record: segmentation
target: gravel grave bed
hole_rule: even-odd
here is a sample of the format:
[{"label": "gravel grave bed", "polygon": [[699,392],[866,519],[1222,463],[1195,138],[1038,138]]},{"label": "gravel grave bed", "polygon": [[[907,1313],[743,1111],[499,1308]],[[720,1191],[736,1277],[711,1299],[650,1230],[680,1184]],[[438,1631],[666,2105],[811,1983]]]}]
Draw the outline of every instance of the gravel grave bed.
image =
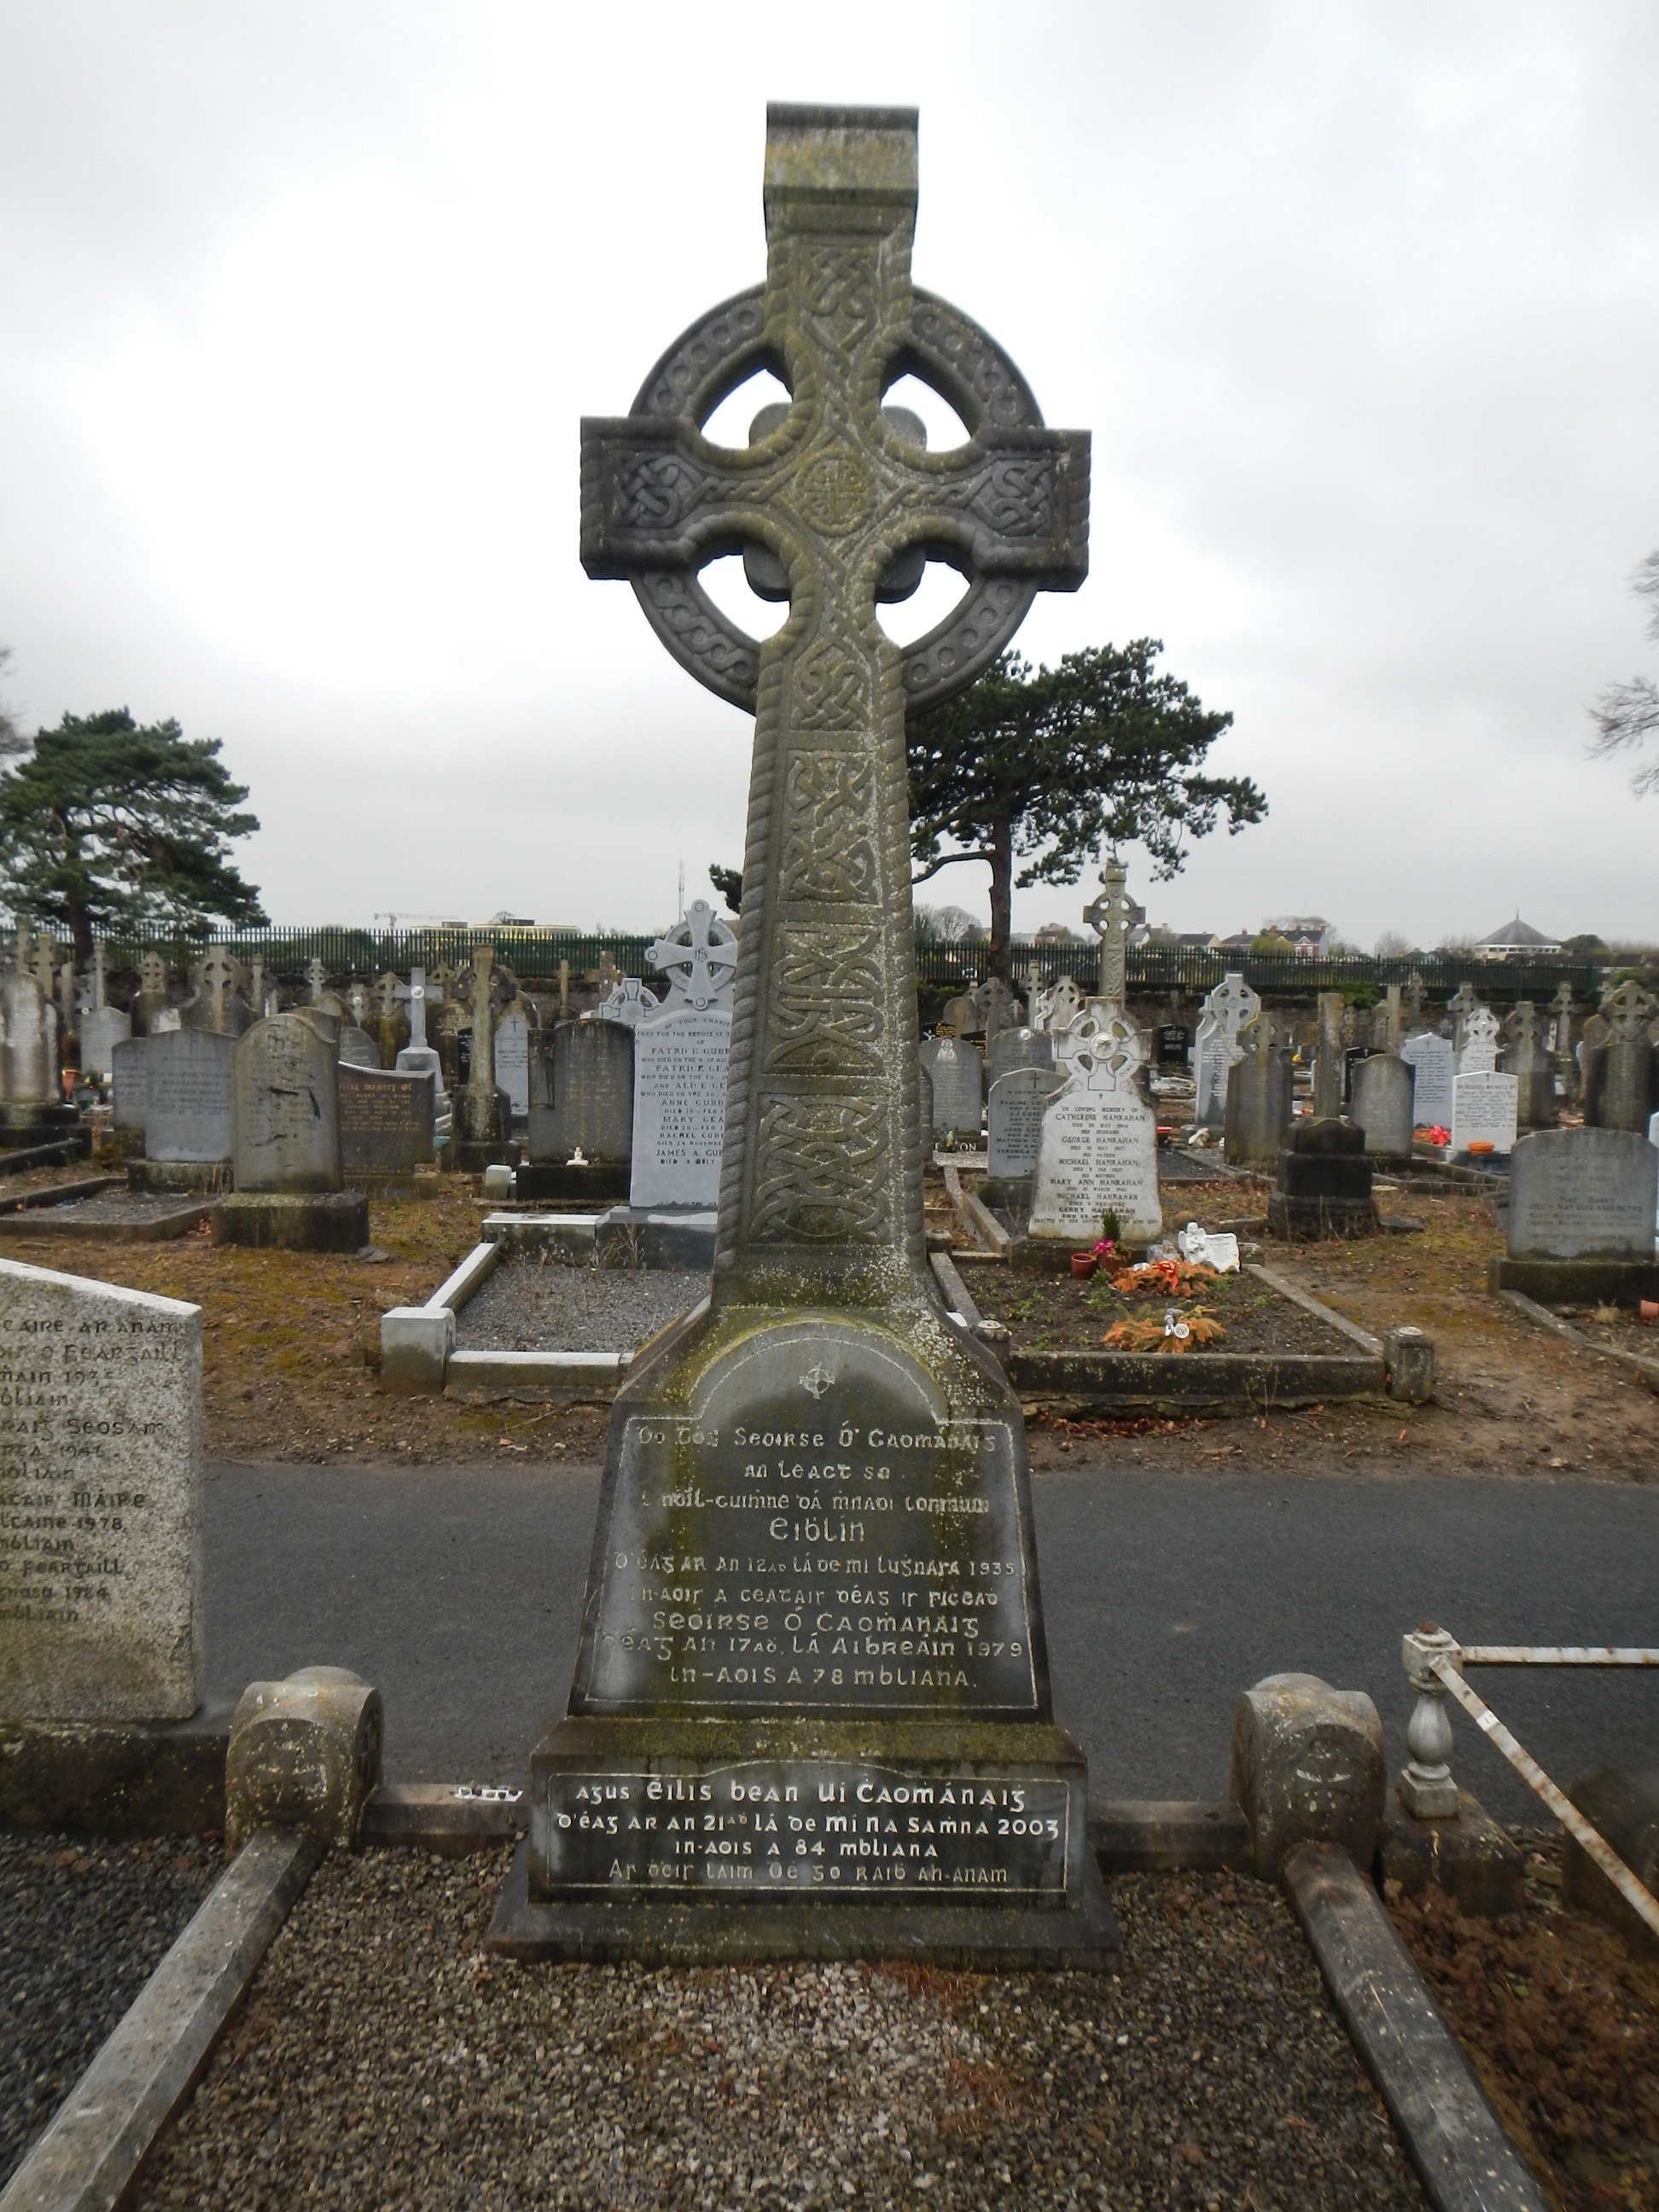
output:
[{"label": "gravel grave bed", "polygon": [[[174,1192],[139,1192],[116,1188],[46,1207],[28,1209],[28,1214],[15,1217],[20,1223],[27,1218],[29,1229],[40,1234],[50,1234],[53,1224],[70,1222],[112,1225],[147,1224],[183,1213],[198,1213],[212,1201],[211,1195]],[[0,1200],[16,1194],[0,1186]]]},{"label": "gravel grave bed", "polygon": [[[1307,1314],[1255,1276],[1238,1272],[1204,1280],[1194,1296],[1124,1295],[1115,1291],[1103,1271],[1088,1280],[1004,1269],[994,1281],[983,1279],[989,1271],[975,1272],[970,1288],[981,1313],[1009,1328],[1013,1352],[1101,1350],[1103,1335],[1115,1323],[1127,1319],[1160,1321],[1167,1309],[1185,1316],[1197,1308],[1222,1324],[1226,1334],[1207,1348],[1221,1352],[1340,1353],[1354,1357],[1359,1350],[1352,1340]],[[1202,1358],[1200,1349],[1180,1356]]]},{"label": "gravel grave bed", "polygon": [[1224,2207],[1270,2212],[1423,2206],[1420,2189],[1326,1996],[1288,1905],[1274,1889],[1236,1877],[1138,1876],[1114,1885],[1126,1948],[1120,1976],[961,1976],[914,1967],[798,1966],[673,1971],[515,1965],[480,1951],[507,1854],[459,1862],[374,1851],[325,1863],[271,1949],[246,2006],[139,2184],[137,2206],[277,2212],[292,2206],[466,2208],[821,2207]]},{"label": "gravel grave bed", "polygon": [[33,1834],[0,1836],[0,2187],[4,2184],[201,1902],[221,1869],[219,1845],[189,1838],[119,1843]]},{"label": "gravel grave bed", "polygon": [[1443,1892],[1402,1899],[1391,1883],[1389,1905],[1396,1926],[1508,2130],[1562,2212],[1601,2212],[1615,2204],[1629,2212],[1659,2212],[1659,1959],[1638,1959],[1617,1931],[1562,1904],[1560,1833],[1517,1831],[1527,1848],[1525,1910],[1499,1921],[1466,1918]]},{"label": "gravel grave bed", "polygon": [[550,1256],[504,1258],[456,1316],[458,1346],[468,1350],[629,1351],[635,1348],[707,1295],[709,1277],[694,1269],[629,1269],[572,1264]]}]

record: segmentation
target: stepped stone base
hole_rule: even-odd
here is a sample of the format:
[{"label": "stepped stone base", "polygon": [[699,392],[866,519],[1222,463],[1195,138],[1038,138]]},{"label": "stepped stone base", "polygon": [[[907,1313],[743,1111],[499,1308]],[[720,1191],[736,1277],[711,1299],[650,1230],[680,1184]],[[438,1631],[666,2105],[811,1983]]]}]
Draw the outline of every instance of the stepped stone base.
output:
[{"label": "stepped stone base", "polygon": [[369,1242],[368,1199],[361,1191],[313,1194],[234,1193],[216,1203],[212,1218],[212,1237],[216,1243],[324,1252],[357,1252]]}]

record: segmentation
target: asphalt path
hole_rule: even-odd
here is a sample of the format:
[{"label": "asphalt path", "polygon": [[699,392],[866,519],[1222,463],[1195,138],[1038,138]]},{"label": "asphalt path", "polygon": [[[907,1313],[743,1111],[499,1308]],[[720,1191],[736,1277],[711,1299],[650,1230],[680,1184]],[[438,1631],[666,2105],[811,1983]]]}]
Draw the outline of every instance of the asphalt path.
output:
[{"label": "asphalt path", "polygon": [[[1398,1765],[1411,1703],[1399,1660],[1401,1632],[1430,1617],[1467,1642],[1659,1644],[1659,1486],[1279,1474],[1243,1468],[1221,1475],[1136,1469],[1036,1474],[1032,1484],[1056,1717],[1083,1741],[1097,1796],[1212,1798],[1225,1795],[1230,1717],[1238,1691],[1274,1671],[1304,1670],[1376,1698]],[[392,1779],[522,1782],[538,1723],[562,1709],[570,1681],[598,1491],[598,1469],[216,1468],[205,1491],[209,1696],[234,1698],[246,1683],[318,1662],[349,1666],[381,1688],[387,1710],[386,1771]],[[1502,1669],[1471,1678],[1556,1781],[1611,1761],[1659,1760],[1659,1672]],[[1531,1793],[1460,1712],[1453,1771],[1501,1818],[1542,1817]]]}]

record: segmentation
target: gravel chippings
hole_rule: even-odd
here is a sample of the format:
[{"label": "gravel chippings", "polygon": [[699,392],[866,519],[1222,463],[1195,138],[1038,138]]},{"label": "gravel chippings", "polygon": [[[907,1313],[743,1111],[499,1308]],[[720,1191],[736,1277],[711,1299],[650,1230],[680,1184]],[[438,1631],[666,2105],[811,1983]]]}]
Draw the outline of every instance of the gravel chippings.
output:
[{"label": "gravel chippings", "polygon": [[501,1262],[456,1316],[458,1346],[470,1350],[631,1351],[702,1299],[708,1293],[708,1277],[698,1270],[611,1268],[514,1259]]},{"label": "gravel chippings", "polygon": [[0,1836],[0,2186],[5,2182],[195,1911],[221,1870],[220,1846],[186,1838],[120,1844],[33,1834]]},{"label": "gravel chippings", "polygon": [[462,2207],[496,2212],[538,2208],[920,2207],[1226,2207],[1228,2212],[1423,2207],[1421,2191],[1337,2021],[1287,1905],[1271,1888],[1230,1877],[1137,1876],[1115,1885],[1127,1951],[1121,1976],[949,1976],[922,1968],[802,1966],[684,1971],[515,1966],[479,1949],[507,1855],[454,1863],[386,1852],[327,1863],[297,1908],[192,2102],[159,2146],[136,2200],[139,2208]]}]

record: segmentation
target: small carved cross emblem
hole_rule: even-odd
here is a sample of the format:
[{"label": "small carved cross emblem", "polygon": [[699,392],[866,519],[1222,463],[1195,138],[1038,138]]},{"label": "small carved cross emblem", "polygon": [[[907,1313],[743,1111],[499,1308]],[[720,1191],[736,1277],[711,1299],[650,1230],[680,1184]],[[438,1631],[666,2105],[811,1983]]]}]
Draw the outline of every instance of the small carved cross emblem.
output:
[{"label": "small carved cross emblem", "polygon": [[816,1401],[820,1399],[826,1389],[833,1385],[836,1378],[820,1363],[814,1365],[809,1371],[799,1378],[801,1386],[811,1395]]}]

